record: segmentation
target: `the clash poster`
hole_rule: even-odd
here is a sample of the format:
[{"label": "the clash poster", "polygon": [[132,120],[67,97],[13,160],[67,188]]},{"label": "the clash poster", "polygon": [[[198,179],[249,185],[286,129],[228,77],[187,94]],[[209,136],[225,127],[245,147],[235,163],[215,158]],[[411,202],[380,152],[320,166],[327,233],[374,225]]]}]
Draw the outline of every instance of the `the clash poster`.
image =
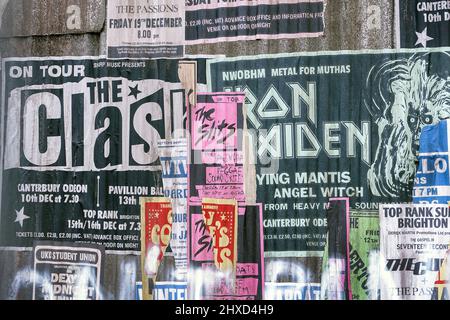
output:
[{"label": "the clash poster", "polygon": [[[62,57],[58,58],[12,58],[3,60],[3,101],[1,111],[1,155],[0,186],[1,190],[0,247],[31,248],[33,240],[48,240],[81,241],[102,244],[108,252],[129,252],[135,254],[140,253],[140,217],[139,198],[164,196],[162,165],[158,151],[158,141],[172,138],[173,132],[186,127],[186,94],[180,79],[179,60],[108,60],[96,57]],[[199,88],[204,84],[205,59],[197,60]]]},{"label": "the clash poster", "polygon": [[[265,249],[267,258],[300,258],[321,257],[326,243],[326,208],[329,198],[345,197],[350,199],[350,208],[357,210],[377,210],[379,203],[411,202],[420,132],[424,126],[437,122],[448,114],[450,107],[450,83],[447,69],[441,66],[450,64],[450,53],[445,49],[417,49],[413,50],[353,51],[281,54],[217,59],[208,61],[208,81],[211,91],[240,91],[246,94],[245,108],[251,151],[256,161],[257,202],[263,202]],[[307,262],[301,269],[303,274],[318,273],[314,266]]]}]

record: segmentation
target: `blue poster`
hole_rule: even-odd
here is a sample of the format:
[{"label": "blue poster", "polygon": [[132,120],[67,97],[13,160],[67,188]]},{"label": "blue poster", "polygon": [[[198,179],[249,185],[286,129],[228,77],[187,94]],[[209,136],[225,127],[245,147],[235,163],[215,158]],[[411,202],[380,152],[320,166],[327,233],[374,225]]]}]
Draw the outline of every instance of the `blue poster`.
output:
[{"label": "blue poster", "polygon": [[187,282],[156,282],[153,293],[154,295],[154,300],[186,300],[187,292]]},{"label": "blue poster", "polygon": [[448,125],[450,120],[444,120],[434,125],[428,126],[423,128],[420,138],[419,156],[418,159],[419,162],[415,180],[415,184],[413,190],[413,203],[428,203],[447,204],[450,199],[450,175],[448,166],[449,154],[449,150],[448,146],[449,136]]},{"label": "blue poster", "polygon": [[[187,292],[187,282],[172,282],[156,282],[153,292],[154,296],[154,300],[186,300]],[[136,300],[143,300],[142,295],[142,282],[136,282]]]}]

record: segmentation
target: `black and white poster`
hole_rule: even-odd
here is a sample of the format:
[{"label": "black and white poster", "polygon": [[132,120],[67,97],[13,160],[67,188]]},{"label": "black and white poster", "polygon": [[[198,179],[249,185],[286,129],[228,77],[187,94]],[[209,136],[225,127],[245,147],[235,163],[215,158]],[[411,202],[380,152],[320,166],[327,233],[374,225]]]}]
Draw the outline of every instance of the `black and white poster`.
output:
[{"label": "black and white poster", "polygon": [[396,0],[396,18],[397,46],[404,48],[410,48],[437,47],[450,46],[450,1],[420,0]]},{"label": "black and white poster", "polygon": [[163,1],[157,0],[108,0],[107,7],[107,36],[108,58],[136,58],[140,59],[149,58],[174,57],[182,57],[184,53],[185,27],[185,18],[184,1],[174,0],[167,0]]},{"label": "black and white poster", "polygon": [[256,1],[248,0],[222,1],[210,0],[186,0],[186,45],[206,43],[213,43],[227,41],[233,41],[263,39],[276,39],[318,37],[324,35],[324,22],[325,0],[260,0]]},{"label": "black and white poster", "polygon": [[449,222],[450,210],[447,205],[413,204],[401,204],[397,205],[380,205],[379,213],[380,217],[380,286],[381,300],[430,300],[437,295],[439,284],[447,283],[439,280],[448,279],[448,274],[440,272],[444,262],[447,257],[450,244],[450,229]]},{"label": "black and white poster", "polygon": [[33,300],[101,300],[101,288],[104,264],[104,251],[103,247],[96,245],[80,244],[78,245],[70,243],[45,241],[35,243],[33,254],[34,263],[33,266]]},{"label": "black and white poster", "polygon": [[[172,132],[185,128],[186,96],[178,75],[179,65],[177,60],[140,61],[136,60],[110,60],[94,57],[64,57],[60,58],[40,58],[8,59],[4,60],[3,102],[1,112],[1,165],[0,175],[1,185],[0,246],[16,248],[31,247],[33,240],[81,241],[102,244],[107,251],[140,253],[140,215],[139,198],[164,196],[161,162],[158,151],[158,141],[171,138]],[[205,83],[204,74],[205,59],[196,60],[199,66],[199,89]]]},{"label": "black and white poster", "polygon": [[184,1],[174,0],[167,1],[149,0],[109,0],[107,7],[107,42],[109,58],[146,58],[179,57],[184,55],[184,45],[192,45],[233,41],[265,39],[292,39],[318,37],[323,35],[325,26],[324,22],[325,0],[261,0],[257,1],[247,0],[226,1],[200,0],[188,0]]}]

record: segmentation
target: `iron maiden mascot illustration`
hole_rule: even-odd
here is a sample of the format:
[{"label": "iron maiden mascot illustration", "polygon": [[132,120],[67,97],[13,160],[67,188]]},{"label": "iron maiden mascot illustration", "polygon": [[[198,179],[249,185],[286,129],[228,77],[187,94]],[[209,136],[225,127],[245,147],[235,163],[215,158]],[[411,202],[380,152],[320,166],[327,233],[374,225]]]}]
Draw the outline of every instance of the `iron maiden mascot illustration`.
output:
[{"label": "iron maiden mascot illustration", "polygon": [[410,196],[414,180],[416,168],[416,161],[419,144],[420,132],[424,126],[434,124],[443,119],[450,117],[450,57],[448,53],[441,52],[429,54],[417,54],[408,59],[391,60],[372,68],[367,79],[365,103],[375,122],[378,126],[379,143],[377,149],[375,159],[368,173],[368,185],[373,195],[388,197]]}]

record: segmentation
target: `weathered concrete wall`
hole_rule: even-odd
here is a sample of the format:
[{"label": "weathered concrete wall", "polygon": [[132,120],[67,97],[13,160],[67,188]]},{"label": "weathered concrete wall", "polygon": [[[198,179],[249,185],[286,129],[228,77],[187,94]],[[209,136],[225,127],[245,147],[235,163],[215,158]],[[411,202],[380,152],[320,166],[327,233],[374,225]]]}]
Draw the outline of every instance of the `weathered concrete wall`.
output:
[{"label": "weathered concrete wall", "polygon": [[100,35],[88,33],[89,34],[66,35],[40,36],[13,38],[6,38],[0,39],[3,49],[2,47],[1,57],[18,57],[41,56],[95,56],[100,54]]},{"label": "weathered concrete wall", "polygon": [[1,22],[0,36],[5,37],[24,37],[46,35],[71,34],[94,33],[100,33],[103,28],[105,17],[105,0],[42,0],[38,1],[30,0],[16,0],[7,2],[5,13]]},{"label": "weathered concrete wall", "polygon": [[[104,29],[105,21],[106,0],[16,0],[8,2],[1,22],[0,35],[2,42],[1,49],[2,57],[13,56],[32,56],[61,55],[81,55],[102,54],[106,53],[106,38]],[[185,49],[187,54],[224,54],[231,56],[307,51],[374,49],[393,48],[395,44],[394,19],[394,2],[389,0],[378,1],[374,0],[328,0],[326,7],[325,30],[325,36],[317,38],[305,38],[281,40],[265,40],[245,41],[189,46]],[[77,22],[73,7],[78,5],[80,22]]]},{"label": "weathered concrete wall", "polygon": [[[55,56],[87,56],[104,55],[106,51],[105,16],[106,0],[14,0],[8,1],[0,0],[0,14],[5,7],[1,21],[0,36],[0,57]],[[393,0],[327,0],[325,36],[318,38],[236,42],[191,46],[186,49],[186,54],[223,54],[230,56],[308,51],[373,49],[394,48],[395,42]],[[31,299],[31,267],[32,257],[31,252],[0,251],[0,299]],[[138,256],[115,256],[109,255],[106,262],[103,296],[106,299],[135,299],[135,281],[140,279],[140,265]]]}]

